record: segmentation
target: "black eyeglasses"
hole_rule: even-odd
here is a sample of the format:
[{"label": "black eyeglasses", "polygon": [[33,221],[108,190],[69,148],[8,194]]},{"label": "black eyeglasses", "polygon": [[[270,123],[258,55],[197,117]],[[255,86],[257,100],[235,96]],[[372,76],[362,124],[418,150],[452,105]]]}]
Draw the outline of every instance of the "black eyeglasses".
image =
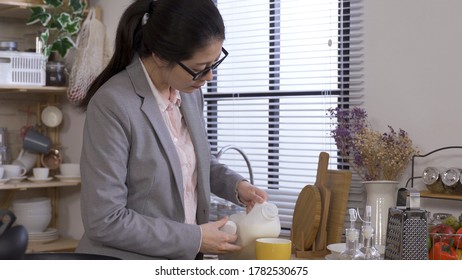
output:
[{"label": "black eyeglasses", "polygon": [[193,71],[185,65],[182,63],[178,61],[177,63],[187,72],[192,76],[192,80],[194,81],[199,79],[203,77],[208,74],[208,72],[217,68],[224,60],[228,55],[228,53],[222,46],[222,51],[224,55],[224,56],[210,66],[198,72],[197,73]]}]

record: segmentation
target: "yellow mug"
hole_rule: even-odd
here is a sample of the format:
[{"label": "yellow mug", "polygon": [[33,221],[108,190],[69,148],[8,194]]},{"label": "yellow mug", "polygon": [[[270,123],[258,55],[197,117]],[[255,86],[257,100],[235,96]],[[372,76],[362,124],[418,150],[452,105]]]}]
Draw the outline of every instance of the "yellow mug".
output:
[{"label": "yellow mug", "polygon": [[256,241],[256,260],[287,260],[291,259],[291,249],[292,245],[291,240],[287,239],[279,238],[257,238]]}]

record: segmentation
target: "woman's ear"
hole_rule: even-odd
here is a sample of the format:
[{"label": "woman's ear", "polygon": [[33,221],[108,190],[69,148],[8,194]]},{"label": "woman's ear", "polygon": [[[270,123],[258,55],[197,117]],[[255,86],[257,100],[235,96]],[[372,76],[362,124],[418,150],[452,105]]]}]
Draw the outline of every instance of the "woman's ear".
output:
[{"label": "woman's ear", "polygon": [[170,63],[164,59],[163,59],[155,54],[154,52],[152,55],[152,56],[156,65],[158,65],[160,67],[165,67],[169,66]]}]

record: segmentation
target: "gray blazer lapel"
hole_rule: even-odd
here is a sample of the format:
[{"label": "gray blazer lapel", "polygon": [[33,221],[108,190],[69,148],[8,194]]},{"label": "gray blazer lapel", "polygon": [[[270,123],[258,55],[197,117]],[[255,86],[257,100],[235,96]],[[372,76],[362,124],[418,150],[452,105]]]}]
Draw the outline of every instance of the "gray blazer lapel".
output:
[{"label": "gray blazer lapel", "polygon": [[142,106],[141,109],[149,120],[158,137],[160,145],[164,148],[168,159],[172,168],[179,193],[181,194],[182,204],[184,203],[184,195],[181,164],[177,154],[176,149],[171,139],[170,133],[164,121],[155,98],[150,90],[150,87],[143,70],[140,61],[136,58],[132,64],[127,67],[128,74],[134,86],[136,93],[143,98]]}]

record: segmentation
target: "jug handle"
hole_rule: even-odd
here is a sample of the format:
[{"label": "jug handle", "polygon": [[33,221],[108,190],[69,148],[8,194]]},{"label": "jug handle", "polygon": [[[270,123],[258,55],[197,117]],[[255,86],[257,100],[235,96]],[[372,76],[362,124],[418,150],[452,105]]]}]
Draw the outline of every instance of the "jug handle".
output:
[{"label": "jug handle", "polygon": [[13,213],[12,211],[5,209],[0,209],[0,236],[9,228],[12,226],[16,219],[16,217]]}]

